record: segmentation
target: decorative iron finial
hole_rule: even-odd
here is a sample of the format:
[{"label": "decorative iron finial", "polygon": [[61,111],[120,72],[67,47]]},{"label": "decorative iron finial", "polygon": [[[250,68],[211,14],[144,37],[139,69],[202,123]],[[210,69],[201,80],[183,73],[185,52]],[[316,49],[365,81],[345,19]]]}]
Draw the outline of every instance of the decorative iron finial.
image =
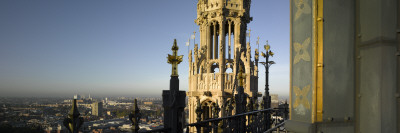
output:
[{"label": "decorative iron finial", "polygon": [[[263,108],[265,105],[264,100],[261,100],[261,103],[259,107],[259,110],[263,109]],[[263,99],[265,99],[265,96],[263,96]]]},{"label": "decorative iron finial", "polygon": [[256,100],[254,104],[254,105],[253,109],[256,110],[257,110],[259,105],[258,100]]},{"label": "decorative iron finial", "polygon": [[252,101],[251,98],[247,104],[247,108],[248,112],[253,111],[253,105],[254,107],[253,103],[253,99]]},{"label": "decorative iron finial", "polygon": [[137,105],[137,100],[135,97],[134,101],[133,110],[129,115],[129,119],[132,123],[132,131],[135,133],[137,133],[139,129],[139,120],[141,116],[140,111]]},{"label": "decorative iron finial", "polygon": [[213,113],[214,118],[218,118],[219,117],[219,113],[221,109],[220,108],[218,104],[218,100],[215,105],[214,103],[213,105],[213,109],[212,107]]},{"label": "decorative iron finial", "polygon": [[80,114],[77,107],[76,100],[77,99],[74,99],[72,105],[72,106],[67,118],[65,118],[63,123],[64,125],[70,133],[78,133],[80,128],[84,121],[82,117],[78,117],[80,116]]},{"label": "decorative iron finial", "polygon": [[268,39],[266,42],[266,45],[264,45],[264,50],[265,48],[266,52],[267,53],[261,52],[261,55],[265,58],[266,58],[267,61],[265,62],[259,62],[262,64],[268,68],[269,68],[270,64],[271,65],[276,63],[273,61],[269,61],[269,57],[271,56],[271,58],[274,54],[270,49],[270,45],[268,43]]},{"label": "decorative iron finial", "polygon": [[270,50],[270,45],[268,43],[268,39],[266,42],[266,45],[264,45],[264,49],[266,50],[266,53],[261,52],[263,53],[261,53],[263,57],[272,56],[275,54]]},{"label": "decorative iron finial", "polygon": [[182,62],[183,55],[177,56],[177,54],[179,47],[177,45],[176,39],[174,39],[174,43],[171,49],[173,51],[173,55],[168,54],[167,60],[168,58],[168,63],[172,65],[172,71],[171,76],[178,76],[178,70],[177,68],[179,63],[180,65],[180,62]]}]

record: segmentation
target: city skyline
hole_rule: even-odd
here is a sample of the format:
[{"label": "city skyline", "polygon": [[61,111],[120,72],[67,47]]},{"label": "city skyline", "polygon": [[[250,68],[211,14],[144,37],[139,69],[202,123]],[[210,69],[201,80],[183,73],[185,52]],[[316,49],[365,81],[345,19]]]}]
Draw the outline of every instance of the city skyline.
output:
[{"label": "city skyline", "polygon": [[[186,43],[194,30],[198,33],[199,28],[194,22],[196,15],[196,1],[187,1],[181,0],[174,3],[163,1],[112,1],[12,1],[7,0],[0,2],[0,16],[4,19],[0,23],[1,30],[0,47],[0,83],[1,97],[21,96],[26,97],[72,96],[74,94],[90,94],[94,97],[99,96],[161,96],[162,90],[168,90],[171,65],[167,63],[166,56],[172,53],[170,49],[175,38],[177,39],[179,48],[178,55],[184,55],[183,62],[178,66],[181,90],[188,91],[188,56]],[[289,96],[289,1],[271,0],[269,1],[252,1],[250,14],[255,19],[247,25],[251,30],[251,48],[253,52],[256,47],[257,36],[260,36],[260,48],[262,51],[267,39],[275,55],[270,59],[276,62],[270,69],[270,93],[285,96]],[[264,93],[265,77],[265,69],[260,66],[259,77],[259,91]],[[190,48],[193,49],[193,40],[190,40]],[[198,43],[198,35],[196,35],[196,43]],[[260,57],[260,61],[266,60]]]}]

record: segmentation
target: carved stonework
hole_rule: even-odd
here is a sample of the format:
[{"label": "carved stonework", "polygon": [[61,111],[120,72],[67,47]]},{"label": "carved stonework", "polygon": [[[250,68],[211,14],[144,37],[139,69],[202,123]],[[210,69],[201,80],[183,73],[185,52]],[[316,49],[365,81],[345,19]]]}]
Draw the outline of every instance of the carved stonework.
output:
[{"label": "carved stonework", "polygon": [[[254,74],[258,70],[255,61],[251,61],[251,50],[250,45],[246,43],[246,36],[247,24],[251,21],[250,16],[250,0],[231,0],[227,1],[221,0],[199,0],[197,6],[197,17],[195,21],[200,27],[200,43],[195,45],[192,58],[188,64],[194,65],[189,67],[189,87],[188,96],[190,100],[189,111],[189,123],[195,123],[198,115],[212,114],[212,112],[205,113],[199,106],[205,106],[211,104],[215,104],[219,101],[218,105],[221,109],[227,99],[231,99],[231,107],[236,107],[236,102],[232,102],[237,92],[239,83],[238,79],[239,67],[243,70],[242,78],[244,96],[239,98],[252,98],[257,97],[258,87],[258,74]],[[220,111],[219,116],[222,117],[227,116],[227,111]],[[230,115],[237,110],[231,109]],[[195,132],[195,129],[189,129],[189,132]],[[240,99],[245,101],[249,99]],[[201,114],[199,111],[203,111]]]},{"label": "carved stonework", "polygon": [[204,91],[204,94],[202,95],[210,97],[212,96],[212,93],[209,91]]}]

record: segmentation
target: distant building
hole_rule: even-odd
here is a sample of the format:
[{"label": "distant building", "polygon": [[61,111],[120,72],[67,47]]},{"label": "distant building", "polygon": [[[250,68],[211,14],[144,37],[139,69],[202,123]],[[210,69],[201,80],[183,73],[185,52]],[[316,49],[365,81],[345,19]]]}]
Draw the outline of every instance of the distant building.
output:
[{"label": "distant building", "polygon": [[103,105],[102,102],[94,102],[92,105],[92,115],[99,116],[103,115],[101,114],[103,109]]},{"label": "distant building", "polygon": [[152,102],[144,102],[145,105],[152,105],[154,103]]},{"label": "distant building", "polygon": [[77,94],[75,94],[74,97],[74,99],[78,99],[77,100],[81,99],[81,96]]},{"label": "distant building", "polygon": [[64,100],[64,103],[71,103],[73,101],[71,100]]}]

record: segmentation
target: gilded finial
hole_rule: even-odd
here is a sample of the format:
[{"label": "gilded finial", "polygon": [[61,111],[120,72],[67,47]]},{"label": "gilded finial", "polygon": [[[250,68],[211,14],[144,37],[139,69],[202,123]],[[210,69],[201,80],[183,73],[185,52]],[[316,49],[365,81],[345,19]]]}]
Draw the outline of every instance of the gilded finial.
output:
[{"label": "gilded finial", "polygon": [[183,55],[178,56],[177,54],[179,47],[177,45],[176,39],[174,39],[174,41],[173,45],[171,49],[173,51],[173,55],[168,54],[167,60],[168,58],[168,63],[172,65],[172,71],[171,76],[178,76],[178,70],[177,68],[179,63],[180,65],[180,62],[182,62]]},{"label": "gilded finial", "polygon": [[270,45],[268,43],[268,39],[266,42],[266,45],[264,45],[264,49],[266,50],[266,53],[261,52],[263,53],[260,54],[264,57],[271,56],[275,55],[274,54],[270,49]]},{"label": "gilded finial", "polygon": [[258,61],[259,59],[259,53],[258,49],[255,49],[255,60]]},{"label": "gilded finial", "polygon": [[266,44],[267,45],[264,45],[265,50],[268,51],[270,48],[270,46],[267,39]]},{"label": "gilded finial", "polygon": [[174,53],[174,56],[179,48],[177,45],[176,39],[174,39],[174,41],[173,45],[171,49]]}]

